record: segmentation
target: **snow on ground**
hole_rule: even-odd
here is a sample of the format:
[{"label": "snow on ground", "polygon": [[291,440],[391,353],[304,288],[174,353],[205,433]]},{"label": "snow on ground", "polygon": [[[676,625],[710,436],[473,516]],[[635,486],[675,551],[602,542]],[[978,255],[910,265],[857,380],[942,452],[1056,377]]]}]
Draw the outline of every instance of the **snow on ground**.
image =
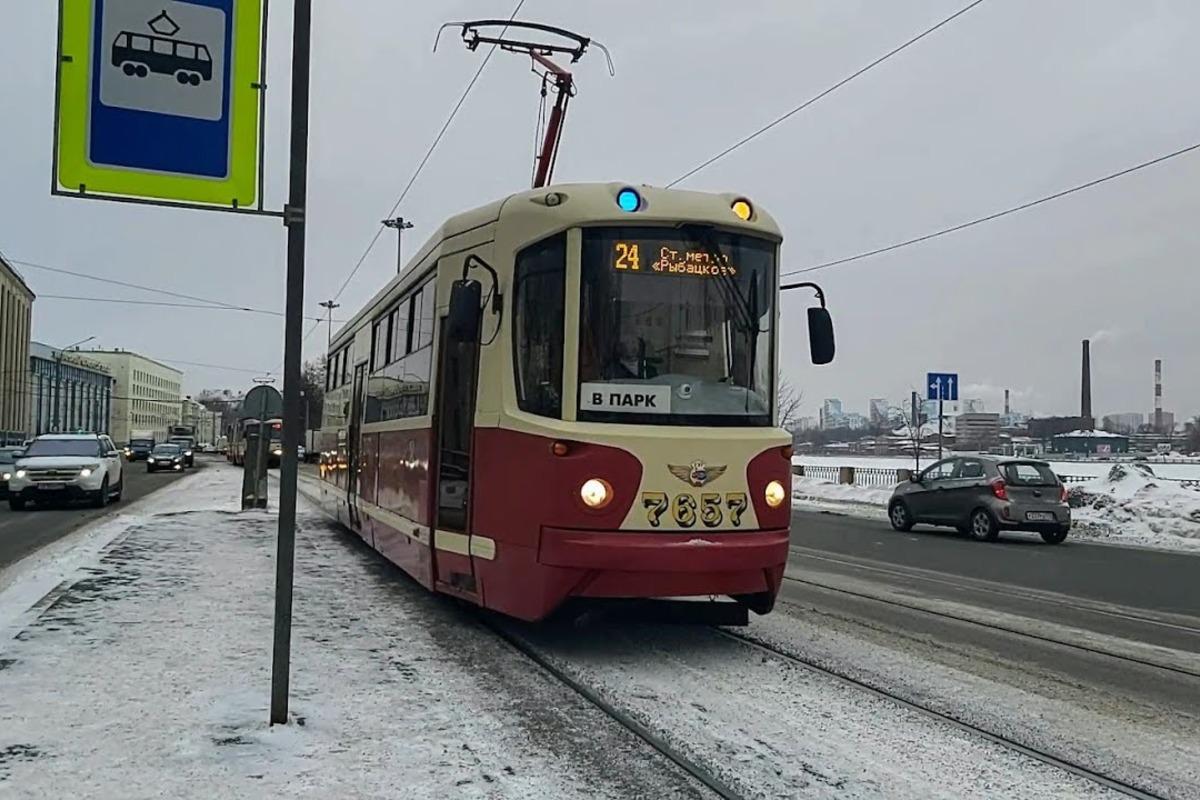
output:
[{"label": "snow on ground", "polygon": [[1115,797],[1119,795],[1087,780],[1032,759],[953,726],[899,706],[838,681],[766,655],[711,630],[679,626],[624,626],[608,629],[590,626],[569,630],[526,627],[521,634],[552,659],[693,759],[714,769],[722,780],[745,797],[795,798],[950,798]]},{"label": "snow on ground", "polygon": [[[1090,539],[1108,543],[1194,552],[1200,552],[1200,492],[1180,487],[1170,481],[1155,480],[1153,474],[1147,474],[1145,465],[1129,464],[1107,465],[1111,475],[1069,486],[1073,518],[1072,537]],[[887,520],[886,508],[892,493],[892,488],[855,486],[797,477],[793,479],[793,509],[831,511],[874,520]]]},{"label": "snow on ground", "polygon": [[1034,748],[1089,767],[1167,797],[1200,798],[1200,718],[1193,706],[1165,707],[1141,697],[1129,697],[1093,682],[1086,676],[1050,668],[1027,656],[1018,636],[1006,656],[969,641],[935,637],[897,625],[882,625],[847,614],[838,597],[816,605],[808,597],[801,607],[784,603],[772,614],[754,621],[750,636],[829,669],[920,702],[936,710]]},{"label": "snow on ground", "polygon": [[1113,541],[1133,540],[1175,543],[1180,546],[1200,550],[1200,492],[1182,488],[1169,481],[1158,480],[1151,468],[1137,463],[1114,465],[1107,476],[1069,487],[1069,497],[1075,518],[1094,530],[1095,534]]},{"label": "snow on ground", "polygon": [[[846,455],[822,456],[802,454],[792,456],[793,464],[836,467],[840,466],[871,467],[891,469],[912,469],[914,465],[912,457],[871,456],[867,455]],[[1157,463],[1152,459],[1146,461],[1160,477],[1178,480],[1200,480],[1200,458],[1186,458],[1176,455],[1171,458],[1172,462],[1183,461],[1188,463]],[[1116,462],[1071,460],[1052,460],[1048,462],[1057,474],[1064,475],[1100,477],[1106,475]],[[922,455],[922,468],[931,464],[937,459]],[[947,456],[956,454],[947,452]]]},{"label": "snow on ground", "polygon": [[[0,632],[0,796],[28,798],[258,798],[262,797],[547,798],[702,797],[692,780],[531,665],[452,605],[429,595],[341,530],[333,530],[302,501],[297,546],[291,725],[271,728],[266,725],[270,680],[273,561],[277,515],[261,511],[233,513],[241,473],[212,465],[80,535],[74,549],[43,556],[0,591],[0,604],[11,627]],[[32,592],[48,584],[54,591],[26,614]]]}]

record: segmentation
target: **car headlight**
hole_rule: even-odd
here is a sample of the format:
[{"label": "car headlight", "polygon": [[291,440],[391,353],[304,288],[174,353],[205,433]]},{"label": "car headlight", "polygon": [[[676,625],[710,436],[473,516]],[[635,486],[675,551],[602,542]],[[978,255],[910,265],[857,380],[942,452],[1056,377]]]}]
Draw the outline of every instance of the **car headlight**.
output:
[{"label": "car headlight", "polygon": [[154,463],[156,462],[156,458],[152,456],[149,456],[147,460],[149,464],[150,463]]},{"label": "car headlight", "polygon": [[18,469],[15,474],[15,478],[22,479],[26,477],[26,471],[22,469]]},{"label": "car headlight", "polygon": [[4,481],[8,481],[12,478],[12,474],[7,472],[0,474],[0,476]]},{"label": "car headlight", "polygon": [[281,456],[283,452],[282,449],[274,449],[273,454],[277,456]]},{"label": "car headlight", "polygon": [[92,469],[85,467],[80,470],[80,477],[90,477],[92,474]]},{"label": "car headlight", "polygon": [[580,490],[581,499],[589,508],[600,509],[608,505],[613,495],[612,487],[608,482],[598,478],[591,478],[583,483]]},{"label": "car headlight", "polygon": [[193,456],[193,452],[190,450],[188,450],[184,452],[184,456],[189,457]]},{"label": "car headlight", "polygon": [[780,507],[786,498],[786,493],[782,485],[779,481],[773,480],[767,483],[764,492],[764,497],[768,506],[772,508]]}]

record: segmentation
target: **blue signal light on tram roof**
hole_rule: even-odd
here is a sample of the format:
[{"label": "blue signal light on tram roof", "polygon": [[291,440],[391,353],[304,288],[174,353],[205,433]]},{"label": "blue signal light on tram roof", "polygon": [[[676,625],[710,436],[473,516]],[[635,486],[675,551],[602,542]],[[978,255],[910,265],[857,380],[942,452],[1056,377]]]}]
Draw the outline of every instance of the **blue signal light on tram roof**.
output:
[{"label": "blue signal light on tram roof", "polygon": [[634,212],[639,210],[642,204],[642,200],[638,192],[632,188],[622,188],[617,195],[617,204],[623,211],[630,212]]}]

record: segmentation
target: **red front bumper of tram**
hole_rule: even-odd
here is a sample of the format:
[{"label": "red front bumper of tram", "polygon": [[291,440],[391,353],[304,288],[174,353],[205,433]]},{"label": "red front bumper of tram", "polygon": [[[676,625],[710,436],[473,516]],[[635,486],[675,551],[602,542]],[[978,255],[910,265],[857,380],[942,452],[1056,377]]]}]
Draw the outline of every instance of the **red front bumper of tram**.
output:
[{"label": "red front bumper of tram", "polygon": [[527,620],[543,619],[570,598],[641,598],[722,595],[776,595],[788,557],[789,533],[787,529],[729,533],[643,533],[542,528],[538,548],[505,545],[492,562],[475,561],[486,607]]}]

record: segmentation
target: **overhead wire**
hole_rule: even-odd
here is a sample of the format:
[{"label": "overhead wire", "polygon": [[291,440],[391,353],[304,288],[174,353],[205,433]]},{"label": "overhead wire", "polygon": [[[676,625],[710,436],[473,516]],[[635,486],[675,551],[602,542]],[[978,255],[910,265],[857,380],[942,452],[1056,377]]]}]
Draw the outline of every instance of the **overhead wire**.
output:
[{"label": "overhead wire", "polygon": [[[237,304],[130,282],[18,259],[6,259],[11,263],[18,264],[30,268],[148,292],[188,300],[197,301],[198,305],[160,303],[118,298],[96,298],[68,295],[38,294],[39,298],[110,302],[144,305],[160,305],[166,307],[176,307],[221,310],[229,310],[283,317],[285,312]],[[308,319],[320,319],[315,316]]]},{"label": "overhead wire", "polygon": [[785,277],[813,272],[857,261],[920,243],[1001,218],[1093,187],[1200,149],[1200,141],[1188,146],[1066,189],[980,217],[926,234],[846,257],[783,273],[780,277]]},{"label": "overhead wire", "polygon": [[974,0],[965,6],[936,24],[898,46],[792,109],[716,154],[667,184],[665,188],[671,188],[699,172],[738,149],[810,106],[916,43],[981,4],[985,0]]},{"label": "overhead wire", "polygon": [[[407,183],[388,213],[387,218],[394,217],[399,207],[409,192],[458,113],[498,46],[494,43],[486,54],[483,60],[451,111],[441,129],[435,137]],[[386,228],[381,223],[362,254],[333,297],[335,301],[341,296],[374,248]],[[525,0],[519,0],[507,20],[511,22],[524,4]],[[501,37],[507,29],[506,24],[500,33]]]},{"label": "overhead wire", "polygon": [[[184,308],[214,311],[224,311],[245,312],[275,316],[283,316],[283,312],[279,312],[249,307],[227,306],[217,306],[194,303],[177,303],[162,301],[153,301],[122,298],[107,298],[67,295],[40,294],[36,297],[40,300],[61,300],[121,304],[170,308]],[[305,319],[321,322],[326,321],[320,317],[310,316]]]}]

